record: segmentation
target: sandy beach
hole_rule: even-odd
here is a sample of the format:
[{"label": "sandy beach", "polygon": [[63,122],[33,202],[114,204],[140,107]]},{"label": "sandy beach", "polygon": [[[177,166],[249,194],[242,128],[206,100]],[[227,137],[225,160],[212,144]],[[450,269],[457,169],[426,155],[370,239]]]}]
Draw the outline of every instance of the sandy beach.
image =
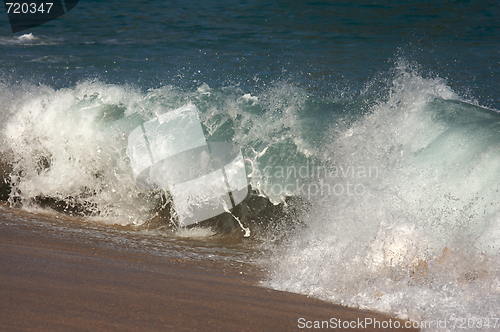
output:
[{"label": "sandy beach", "polygon": [[[329,331],[338,320],[394,322],[393,318],[374,313],[342,307],[300,295],[266,289],[258,285],[259,275],[250,267],[212,266],[208,269],[193,262],[139,253],[133,253],[96,247],[84,238],[73,241],[64,240],[64,235],[46,232],[40,237],[40,227],[29,223],[18,224],[4,223],[0,219],[0,330],[5,331],[277,331],[314,330],[314,321],[329,321]],[[373,327],[361,325],[364,328],[353,328],[348,330],[371,331]]]}]

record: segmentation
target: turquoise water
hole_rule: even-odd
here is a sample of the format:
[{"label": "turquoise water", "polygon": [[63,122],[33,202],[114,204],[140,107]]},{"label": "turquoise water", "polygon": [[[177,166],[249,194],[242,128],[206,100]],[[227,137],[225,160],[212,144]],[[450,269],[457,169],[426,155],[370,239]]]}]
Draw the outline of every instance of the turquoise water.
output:
[{"label": "turquoise water", "polygon": [[[71,12],[49,23],[13,35],[6,16],[0,23],[0,115],[2,174],[9,184],[8,201],[24,207],[48,204],[105,223],[141,225],[155,219],[166,205],[163,193],[138,187],[133,178],[127,147],[127,134],[146,120],[188,104],[196,105],[208,141],[229,141],[241,146],[251,189],[264,200],[247,203],[254,214],[238,210],[234,214],[253,231],[263,257],[256,258],[269,270],[264,286],[306,294],[345,305],[371,309],[414,320],[454,318],[494,319],[500,308],[500,276],[499,267],[500,225],[500,132],[500,84],[500,6],[494,2],[396,2],[389,4],[359,1],[299,3],[273,2],[219,2],[215,4],[199,1],[145,3],[81,1]],[[279,209],[258,210],[263,201],[278,204]],[[254,225],[265,219],[265,228]]]}]

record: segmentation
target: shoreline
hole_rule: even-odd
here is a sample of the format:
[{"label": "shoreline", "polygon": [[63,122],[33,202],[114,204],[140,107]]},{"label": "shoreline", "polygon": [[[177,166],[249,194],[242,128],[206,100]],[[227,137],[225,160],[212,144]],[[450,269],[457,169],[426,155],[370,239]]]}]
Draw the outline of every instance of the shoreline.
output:
[{"label": "shoreline", "polygon": [[[191,261],[158,256],[152,254],[128,252],[95,246],[82,235],[76,241],[68,240],[29,223],[4,223],[4,213],[10,208],[0,209],[0,331],[77,331],[81,330],[104,331],[282,331],[300,330],[299,319],[303,318],[302,322],[329,321],[334,318],[344,320],[370,319],[380,321],[396,321],[396,319],[377,313],[343,307],[302,295],[267,289],[258,285],[259,278],[258,273],[248,266],[234,267],[215,262],[208,268]],[[348,329],[354,331],[371,331],[382,330],[365,327],[361,329]],[[301,330],[318,330],[313,328],[305,328]]]}]

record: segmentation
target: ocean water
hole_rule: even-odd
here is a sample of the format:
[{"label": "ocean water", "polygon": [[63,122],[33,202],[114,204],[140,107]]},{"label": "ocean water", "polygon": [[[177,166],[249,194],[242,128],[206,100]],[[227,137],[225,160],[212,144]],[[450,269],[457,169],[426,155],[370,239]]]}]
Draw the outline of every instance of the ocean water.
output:
[{"label": "ocean water", "polygon": [[[491,329],[500,311],[500,28],[500,6],[495,2],[372,2],[228,2],[185,1],[179,2],[81,1],[71,12],[49,23],[15,34],[10,31],[6,14],[0,22],[0,172],[5,181],[0,196],[13,207],[36,212],[49,208],[102,226],[116,224],[139,229],[154,229],[155,244],[159,232],[168,237],[167,244],[190,231],[174,231],[167,192],[139,187],[133,177],[127,143],[128,134],[146,120],[187,105],[195,105],[207,140],[231,142],[241,147],[251,192],[240,208],[206,224],[215,230],[197,232],[196,241],[243,244],[231,249],[239,258],[251,248],[252,260],[266,271],[262,286],[304,294],[353,307],[374,310],[416,321],[448,320],[448,331],[466,321],[476,328],[489,322]],[[235,218],[253,231],[250,239],[244,239]],[[121,238],[111,226],[108,237]],[[438,330],[434,324],[426,330]]]}]

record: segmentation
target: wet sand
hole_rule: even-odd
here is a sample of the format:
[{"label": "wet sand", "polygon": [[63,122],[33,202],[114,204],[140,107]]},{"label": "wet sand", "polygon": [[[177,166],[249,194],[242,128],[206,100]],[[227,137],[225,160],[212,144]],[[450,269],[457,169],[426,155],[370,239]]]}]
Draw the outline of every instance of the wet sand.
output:
[{"label": "wet sand", "polygon": [[[83,239],[79,241],[68,241],[63,238],[64,234],[55,235],[33,236],[41,230],[31,223],[18,226],[5,225],[0,219],[0,331],[290,331],[299,330],[299,319],[304,318],[302,322],[329,321],[333,318],[344,320],[362,320],[369,319],[394,323],[395,319],[378,314],[342,307],[300,295],[266,289],[258,285],[259,277],[251,272],[250,268],[238,269],[215,265],[208,269],[193,262],[168,260],[160,256],[94,247]],[[358,329],[353,327],[347,331],[373,331],[373,325]],[[305,328],[301,330],[320,330],[312,328]]]}]

